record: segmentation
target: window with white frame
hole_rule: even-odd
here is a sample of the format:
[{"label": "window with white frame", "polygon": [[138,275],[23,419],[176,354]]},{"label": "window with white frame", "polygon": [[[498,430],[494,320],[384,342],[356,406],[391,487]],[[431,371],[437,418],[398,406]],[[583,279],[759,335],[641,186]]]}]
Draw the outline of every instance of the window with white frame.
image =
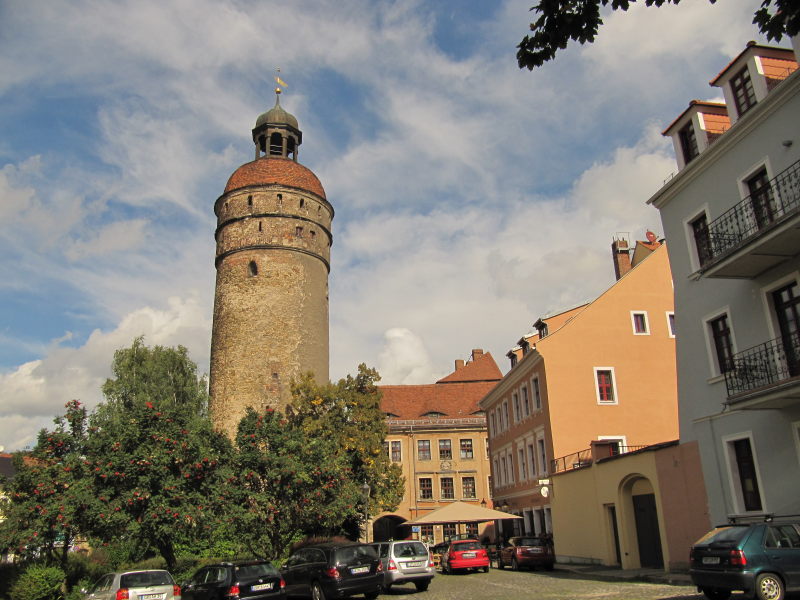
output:
[{"label": "window with white frame", "polygon": [[433,493],[432,478],[427,477],[419,478],[419,495],[420,499],[433,499]]},{"label": "window with white frame", "polygon": [[520,481],[528,480],[527,467],[527,463],[525,459],[525,452],[524,448],[518,448],[518,461],[519,477]]},{"label": "window with white frame", "polygon": [[534,443],[532,441],[527,444],[527,459],[530,466],[530,473],[532,478],[536,478],[536,471],[537,473],[536,464]]},{"label": "window with white frame", "polygon": [[460,439],[460,458],[466,460],[470,460],[474,458],[473,449],[473,441],[470,437],[466,439]]},{"label": "window with white frame", "polygon": [[495,436],[496,434],[496,427],[495,414],[493,410],[489,415],[489,437],[491,438]]},{"label": "window with white frame", "polygon": [[542,404],[541,395],[540,384],[538,376],[532,379],[532,389],[534,409],[538,411],[542,409]]},{"label": "window with white frame", "polygon": [[401,462],[402,458],[401,441],[391,441],[391,462]]},{"label": "window with white frame", "polygon": [[675,338],[675,313],[669,310],[666,314],[667,326],[667,330],[670,337]]},{"label": "window with white frame", "polygon": [[501,478],[500,476],[501,482],[500,480],[501,485],[505,485],[508,481],[507,460],[505,456],[502,456],[500,460],[501,468],[500,472]]},{"label": "window with white frame", "polygon": [[539,470],[540,476],[546,476],[548,472],[546,450],[545,441],[543,437],[539,437],[537,440],[537,448],[539,460]]},{"label": "window with white frame", "polygon": [[614,371],[613,367],[594,367],[595,387],[598,404],[618,404],[618,397],[615,384]]},{"label": "window with white frame", "polygon": [[463,476],[462,479],[462,494],[463,498],[476,498],[476,493],[475,480],[474,476]]},{"label": "window with white frame", "polygon": [[507,466],[507,471],[506,475],[508,484],[513,484],[515,480],[514,476],[513,453],[509,452],[507,459],[506,468]]},{"label": "window with white frame", "polygon": [[503,481],[499,458],[495,458],[493,462],[494,468],[494,472],[496,480],[498,485],[502,485],[502,481]]},{"label": "window with white frame", "polygon": [[520,389],[521,399],[523,414],[526,418],[531,415],[530,402],[527,386],[523,384]]},{"label": "window with white frame", "polygon": [[510,423],[508,402],[504,401],[502,405],[503,430],[507,430]]},{"label": "window with white frame", "polygon": [[728,464],[730,481],[732,488],[732,493],[739,512],[755,512],[763,510],[763,504],[758,467],[753,441],[750,434],[741,434],[734,436],[728,436],[723,439],[725,454]]},{"label": "window with white frame", "polygon": [[443,477],[440,479],[441,499],[454,499],[455,497],[454,482],[452,477]]},{"label": "window with white frame", "polygon": [[718,375],[725,373],[733,368],[733,356],[735,352],[733,342],[733,334],[728,314],[726,313],[715,317],[706,321],[708,333],[713,350],[713,357],[715,361],[711,369]]},{"label": "window with white frame", "polygon": [[512,394],[513,414],[515,424],[521,420],[521,415],[520,402],[518,394],[516,392]]},{"label": "window with white frame", "polygon": [[631,311],[631,318],[633,331],[634,335],[649,335],[649,325],[646,311]]}]

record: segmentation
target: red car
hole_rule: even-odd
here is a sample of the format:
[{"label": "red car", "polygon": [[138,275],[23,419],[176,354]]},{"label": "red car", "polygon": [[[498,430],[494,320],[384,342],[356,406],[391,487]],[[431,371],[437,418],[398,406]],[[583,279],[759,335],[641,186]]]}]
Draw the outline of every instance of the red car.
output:
[{"label": "red car", "polygon": [[478,540],[468,540],[451,541],[442,556],[441,561],[442,572],[446,574],[451,573],[457,570],[478,569],[483,569],[484,573],[489,571],[489,557],[486,551]]},{"label": "red car", "polygon": [[533,568],[539,566],[553,571],[555,559],[552,543],[549,538],[534,536],[521,536],[512,538],[500,550],[497,557],[498,568],[502,569],[506,566],[510,566],[514,570],[518,570],[523,567]]}]

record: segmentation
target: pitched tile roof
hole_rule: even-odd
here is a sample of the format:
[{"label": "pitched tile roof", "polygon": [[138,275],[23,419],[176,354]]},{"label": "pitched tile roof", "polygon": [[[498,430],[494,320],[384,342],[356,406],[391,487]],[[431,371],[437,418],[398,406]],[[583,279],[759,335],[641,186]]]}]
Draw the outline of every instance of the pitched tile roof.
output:
[{"label": "pitched tile roof", "polygon": [[244,187],[253,185],[278,184],[309,191],[325,199],[325,192],[319,180],[311,170],[291,159],[280,157],[263,157],[240,166],[230,177],[225,188],[225,193]]},{"label": "pitched tile roof", "polygon": [[479,351],[473,351],[472,360],[449,375],[437,381],[438,384],[445,383],[471,382],[478,381],[498,381],[502,379],[502,374],[490,352],[475,354]]}]

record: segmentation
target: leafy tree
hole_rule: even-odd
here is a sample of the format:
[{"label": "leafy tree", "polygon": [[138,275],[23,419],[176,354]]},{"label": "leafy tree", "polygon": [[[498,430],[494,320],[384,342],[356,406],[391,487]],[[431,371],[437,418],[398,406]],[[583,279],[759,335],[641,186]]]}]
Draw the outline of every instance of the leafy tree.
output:
[{"label": "leafy tree", "polygon": [[229,457],[230,445],[226,437],[214,431],[207,416],[208,397],[204,380],[197,377],[196,366],[189,358],[185,348],[146,347],[139,337],[130,347],[116,351],[112,365],[113,379],[108,379],[102,388],[107,401],[92,415],[86,463],[97,502],[88,515],[87,530],[100,541],[126,540],[142,555],[154,549],[163,557],[170,569],[176,565],[176,544],[206,536],[219,520],[221,511],[219,505],[224,487],[224,468]]},{"label": "leafy tree", "polygon": [[79,538],[86,522],[87,507],[94,501],[87,482],[86,452],[88,421],[86,409],[77,400],[65,404],[66,412],[54,420],[56,426],[53,431],[42,430],[39,434],[36,446],[30,453],[17,453],[14,457],[15,477],[4,483],[6,497],[0,505],[0,512],[7,518],[0,525],[0,547],[14,552],[23,558],[37,558],[47,565],[65,569],[71,545]]},{"label": "leafy tree", "polygon": [[[599,9],[610,5],[612,9],[626,11],[635,0],[541,0],[531,10],[538,14],[538,19],[529,25],[533,35],[526,35],[518,46],[517,58],[519,67],[531,70],[554,58],[557,51],[565,48],[570,40],[582,43],[593,42],[599,27],[603,22]],[[795,0],[763,0],[759,9],[755,12],[753,21],[762,33],[770,40],[780,41],[784,35],[795,36],[800,30],[800,4]],[[646,5],[659,7],[666,3],[678,4],[681,0],[644,0]],[[717,0],[708,0],[713,4]]]}]

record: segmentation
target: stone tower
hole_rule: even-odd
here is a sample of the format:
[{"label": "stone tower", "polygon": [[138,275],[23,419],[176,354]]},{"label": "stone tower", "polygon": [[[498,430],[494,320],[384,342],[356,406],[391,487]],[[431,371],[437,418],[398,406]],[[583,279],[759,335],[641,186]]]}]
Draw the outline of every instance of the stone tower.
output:
[{"label": "stone tower", "polygon": [[283,408],[290,399],[290,381],[308,371],[313,372],[318,382],[327,382],[329,378],[328,274],[330,267],[331,227],[334,211],[318,178],[308,169],[297,162],[298,150],[303,138],[296,118],[281,107],[278,88],[275,107],[258,117],[252,136],[255,146],[255,160],[239,167],[230,177],[223,193],[215,202],[214,210],[217,217],[215,263],[217,272],[212,336],[210,380],[211,412],[215,427],[232,437],[248,405],[260,410],[266,407]]}]

